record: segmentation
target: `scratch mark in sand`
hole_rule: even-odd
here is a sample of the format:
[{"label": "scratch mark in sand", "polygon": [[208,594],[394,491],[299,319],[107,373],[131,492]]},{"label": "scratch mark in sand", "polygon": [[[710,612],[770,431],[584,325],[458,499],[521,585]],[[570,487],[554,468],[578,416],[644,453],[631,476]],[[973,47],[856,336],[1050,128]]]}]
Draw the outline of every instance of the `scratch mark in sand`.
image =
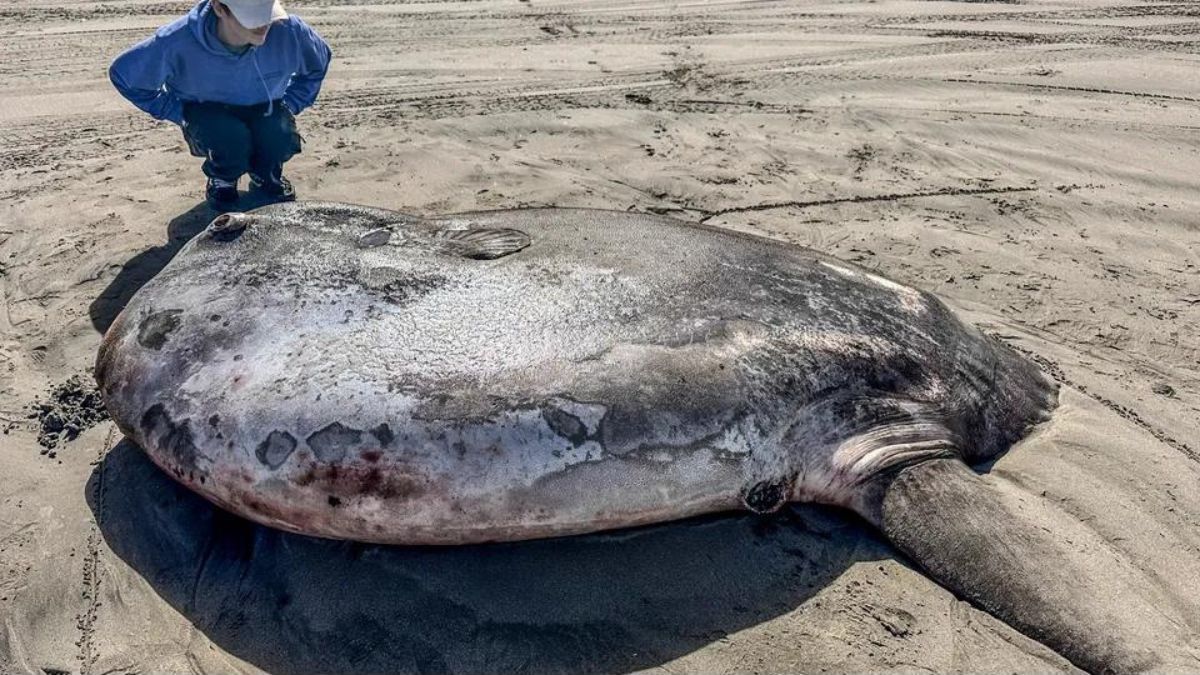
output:
[{"label": "scratch mark in sand", "polygon": [[989,194],[1000,194],[1035,191],[1035,187],[1002,187],[998,188],[947,188],[933,191],[862,196],[821,200],[777,202],[705,212],[706,214],[699,222],[703,223],[712,218],[732,213],[760,211],[782,208],[804,208],[843,203],[858,203],[878,201],[892,201],[915,198],[943,196],[959,196]]},{"label": "scratch mark in sand", "polygon": [[98,658],[94,641],[94,627],[100,605],[99,589],[100,585],[99,566],[101,536],[99,527],[104,517],[105,471],[105,456],[111,448],[115,434],[115,427],[110,427],[105,440],[98,453],[96,462],[98,477],[96,482],[94,498],[96,504],[95,515],[96,521],[92,526],[86,544],[86,551],[83,563],[82,584],[82,596],[86,602],[86,609],[77,616],[77,626],[82,636],[77,643],[79,650],[77,657],[81,665],[80,669],[81,675],[90,675]]},{"label": "scratch mark in sand", "polygon": [[1006,86],[1020,88],[1028,88],[1050,90],[1105,94],[1111,95],[1190,102],[1200,102],[1200,98],[1168,94],[1140,92],[1110,89],[1047,84],[982,80],[959,78],[943,78],[944,82],[968,84]]}]

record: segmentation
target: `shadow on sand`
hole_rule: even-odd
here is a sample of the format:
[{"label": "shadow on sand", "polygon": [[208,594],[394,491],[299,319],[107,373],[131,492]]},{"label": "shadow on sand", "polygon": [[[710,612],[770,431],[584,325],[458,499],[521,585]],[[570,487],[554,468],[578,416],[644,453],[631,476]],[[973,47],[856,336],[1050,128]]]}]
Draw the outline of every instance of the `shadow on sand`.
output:
[{"label": "shadow on sand", "polygon": [[[219,213],[202,201],[170,221],[167,228],[168,240],[166,244],[143,251],[124,264],[122,269],[109,285],[89,306],[89,315],[95,329],[101,334],[105,333],[116,317],[138,290],[165,267],[186,243],[206,227]],[[247,211],[271,203],[266,199],[253,193],[244,193],[237,203],[237,210]]]},{"label": "shadow on sand", "polygon": [[88,500],[107,544],[167,601],[223,649],[270,672],[612,672],[652,667],[796,608],[855,562],[890,557],[890,550],[853,517],[822,507],[794,507],[768,519],[737,516],[709,517],[612,533],[510,544],[446,548],[414,548],[367,545],[298,536],[259,526],[221,511],[160,472],[133,443],[125,439],[95,468],[88,485]]}]

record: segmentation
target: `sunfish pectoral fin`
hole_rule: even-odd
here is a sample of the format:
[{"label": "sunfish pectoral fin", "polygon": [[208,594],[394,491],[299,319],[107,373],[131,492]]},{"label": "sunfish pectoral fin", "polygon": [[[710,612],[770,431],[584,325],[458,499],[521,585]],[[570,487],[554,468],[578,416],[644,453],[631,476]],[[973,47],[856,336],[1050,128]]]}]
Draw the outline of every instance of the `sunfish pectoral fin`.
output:
[{"label": "sunfish pectoral fin", "polygon": [[433,236],[443,243],[447,250],[471,259],[484,260],[496,259],[523,249],[529,246],[531,241],[529,235],[519,230],[507,228],[478,228],[476,229],[449,229],[434,231]]},{"label": "sunfish pectoral fin", "polygon": [[1133,672],[1176,668],[1187,662],[1189,671],[1200,667],[1190,646],[1192,632],[1182,618],[1174,618],[1131,580],[1130,573],[1091,558],[1065,544],[1063,539],[1004,502],[1002,492],[957,459],[937,458],[885,472],[861,484],[856,509],[899,549],[945,587],[1054,650],[1079,667],[1092,672]]}]

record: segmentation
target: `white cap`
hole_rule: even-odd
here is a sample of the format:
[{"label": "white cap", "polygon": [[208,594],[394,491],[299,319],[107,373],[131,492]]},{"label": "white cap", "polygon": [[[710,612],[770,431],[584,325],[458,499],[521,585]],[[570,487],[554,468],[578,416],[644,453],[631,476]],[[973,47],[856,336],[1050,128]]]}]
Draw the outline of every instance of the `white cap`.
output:
[{"label": "white cap", "polygon": [[254,29],[268,24],[274,21],[287,18],[287,14],[278,0],[220,0],[221,4],[225,5],[232,13],[239,24],[248,29]]}]

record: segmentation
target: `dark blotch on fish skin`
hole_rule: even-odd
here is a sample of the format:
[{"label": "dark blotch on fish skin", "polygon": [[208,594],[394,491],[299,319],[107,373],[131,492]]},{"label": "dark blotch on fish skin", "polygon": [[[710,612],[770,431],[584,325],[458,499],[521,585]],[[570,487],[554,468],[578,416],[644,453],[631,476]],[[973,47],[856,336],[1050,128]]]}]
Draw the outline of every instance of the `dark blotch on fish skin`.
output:
[{"label": "dark blotch on fish skin", "polygon": [[548,426],[558,435],[569,440],[576,448],[587,441],[590,437],[584,424],[578,417],[555,407],[542,408],[542,414]]},{"label": "dark blotch on fish skin", "polygon": [[426,492],[424,481],[395,467],[381,467],[375,464],[354,463],[345,466],[314,464],[293,478],[296,485],[302,487],[312,486],[318,490],[332,493],[343,501],[360,495],[382,499],[414,499]]},{"label": "dark blotch on fish skin", "polygon": [[611,453],[620,454],[641,446],[642,439],[654,437],[656,426],[651,411],[625,403],[609,406],[599,423],[596,436],[599,443]]},{"label": "dark blotch on fish skin", "polygon": [[337,497],[333,496],[329,496],[327,499],[328,504],[332,507],[337,507],[341,505],[341,500]]},{"label": "dark blotch on fish skin", "polygon": [[781,479],[773,481],[761,481],[751,486],[742,493],[742,501],[749,510],[758,514],[767,514],[775,512],[787,502],[792,480]]},{"label": "dark blotch on fish skin", "polygon": [[309,446],[320,460],[326,462],[334,462],[339,461],[345,457],[348,447],[359,444],[362,437],[362,431],[348,427],[339,422],[335,422],[311,434],[306,440]]},{"label": "dark blotch on fish skin", "polygon": [[175,422],[161,403],[149,407],[141,418],[140,426],[150,444],[159,451],[173,459],[179,470],[191,472],[197,470],[196,462],[197,451],[189,424],[189,418]]},{"label": "dark blotch on fish skin", "polygon": [[373,496],[382,499],[392,499],[397,497],[408,498],[420,494],[423,490],[409,478],[389,474],[377,467],[373,466],[362,475],[359,490],[361,494]]},{"label": "dark blotch on fish skin", "polygon": [[395,437],[388,424],[383,423],[370,430],[370,432],[376,439],[382,447],[386,447],[390,446]]},{"label": "dark blotch on fish skin", "polygon": [[375,290],[381,293],[383,301],[395,305],[403,305],[409,302],[447,285],[449,281],[446,277],[434,274],[424,275],[413,274],[404,277],[395,279]]},{"label": "dark blotch on fish skin", "polygon": [[260,462],[272,469],[278,469],[296,448],[298,443],[294,436],[285,431],[274,430],[256,447],[256,456]]},{"label": "dark blotch on fish skin", "polygon": [[179,327],[181,322],[179,317],[183,310],[174,309],[156,312],[146,317],[139,326],[138,341],[144,347],[155,350],[160,350],[166,342],[169,335]]}]

